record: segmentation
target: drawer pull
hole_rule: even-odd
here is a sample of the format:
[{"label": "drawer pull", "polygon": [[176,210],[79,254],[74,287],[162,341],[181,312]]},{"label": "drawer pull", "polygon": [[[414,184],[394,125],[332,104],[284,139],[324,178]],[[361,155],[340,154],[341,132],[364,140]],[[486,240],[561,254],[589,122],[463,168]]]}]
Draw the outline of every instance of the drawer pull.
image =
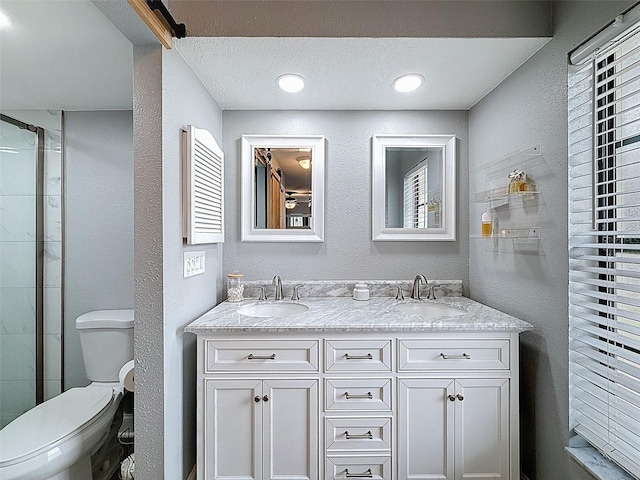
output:
[{"label": "drawer pull", "polygon": [[249,354],[247,358],[249,360],[275,360],[276,358],[276,353],[269,355],[259,355]]},{"label": "drawer pull", "polygon": [[346,391],[344,395],[345,395],[346,399],[356,399],[360,398],[373,399],[373,396],[371,392],[367,392],[366,394],[350,394]]},{"label": "drawer pull", "polygon": [[463,401],[464,399],[464,398],[461,394],[457,394],[456,397],[459,401]]},{"label": "drawer pull", "polygon": [[348,469],[347,470],[346,468],[345,473],[346,478],[373,478],[373,473],[371,469],[368,469],[366,472],[362,473],[350,473]]},{"label": "drawer pull", "polygon": [[346,439],[361,439],[359,438],[373,439],[373,435],[371,431],[366,432],[368,433],[360,434],[349,434],[349,432],[345,430],[345,435]]},{"label": "drawer pull", "polygon": [[260,402],[261,399],[260,396],[256,396],[255,395],[254,400],[256,403]]},{"label": "drawer pull", "polygon": [[440,356],[444,359],[446,360],[451,359],[471,359],[471,356],[465,353],[463,353],[460,355],[449,355],[442,353],[440,353]]},{"label": "drawer pull", "polygon": [[451,402],[453,402],[457,399],[456,398],[454,395],[450,394],[449,393],[448,398]]},{"label": "drawer pull", "polygon": [[346,352],[345,357],[347,360],[360,359],[369,359],[369,360],[373,359],[373,355],[370,353],[365,354],[367,355],[350,355],[348,352],[347,354]]}]

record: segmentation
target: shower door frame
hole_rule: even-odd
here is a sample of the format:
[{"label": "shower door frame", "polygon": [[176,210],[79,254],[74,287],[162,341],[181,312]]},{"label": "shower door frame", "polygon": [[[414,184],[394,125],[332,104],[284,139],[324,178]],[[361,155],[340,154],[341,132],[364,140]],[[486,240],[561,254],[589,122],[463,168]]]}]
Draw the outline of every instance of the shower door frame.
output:
[{"label": "shower door frame", "polygon": [[44,152],[44,129],[18,120],[0,113],[0,120],[22,129],[30,131],[36,135],[36,192],[35,196],[36,200],[36,265],[35,272],[36,276],[35,289],[36,331],[36,351],[35,368],[36,376],[35,380],[36,406],[44,401]]}]

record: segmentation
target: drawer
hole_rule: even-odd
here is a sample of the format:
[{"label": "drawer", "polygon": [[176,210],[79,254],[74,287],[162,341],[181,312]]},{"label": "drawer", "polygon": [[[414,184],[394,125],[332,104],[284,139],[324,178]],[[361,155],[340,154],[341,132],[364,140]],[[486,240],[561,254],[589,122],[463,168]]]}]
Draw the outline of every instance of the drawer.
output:
[{"label": "drawer", "polygon": [[343,372],[376,371],[391,371],[392,367],[391,362],[391,340],[327,340],[325,343],[325,368],[327,372],[332,372],[336,371]]},{"label": "drawer", "polygon": [[387,456],[343,456],[341,457],[326,457],[325,466],[325,478],[328,480],[343,480],[351,478],[362,479],[387,480],[391,480],[392,476],[391,472],[392,468],[391,457]]},{"label": "drawer", "polygon": [[400,339],[398,345],[399,371],[441,370],[506,369],[510,369],[510,359],[509,340],[503,339],[496,340],[486,339],[440,339],[406,340]]},{"label": "drawer", "polygon": [[327,379],[325,387],[325,403],[327,411],[383,411],[387,412],[391,411],[392,403],[392,381],[388,378],[354,379]]},{"label": "drawer", "polygon": [[289,340],[267,341],[247,340],[240,341],[206,340],[205,345],[205,373],[223,371],[319,371],[319,349],[318,340]]},{"label": "drawer", "polygon": [[325,449],[328,454],[343,454],[347,452],[360,451],[384,453],[389,454],[391,451],[392,419],[387,417],[337,417],[333,418],[325,417]]}]

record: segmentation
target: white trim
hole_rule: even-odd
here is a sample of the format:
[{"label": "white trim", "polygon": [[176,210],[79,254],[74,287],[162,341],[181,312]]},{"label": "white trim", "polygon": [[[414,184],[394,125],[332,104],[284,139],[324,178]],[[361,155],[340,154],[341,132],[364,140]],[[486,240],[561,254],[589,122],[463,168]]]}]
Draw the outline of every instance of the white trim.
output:
[{"label": "white trim", "polygon": [[[440,135],[373,135],[372,140],[372,240],[377,241],[456,241],[456,136],[451,134]],[[410,147],[441,148],[443,162],[442,177],[442,228],[387,228],[385,214],[386,180],[385,176],[386,164],[386,147]]]},{"label": "white trim", "polygon": [[[241,182],[242,186],[241,215],[241,240],[247,242],[324,242],[324,191],[325,137],[317,135],[298,136],[294,135],[243,135],[241,152]],[[253,149],[259,147],[282,148],[310,148],[312,160],[312,187],[311,228],[307,230],[293,229],[257,229],[254,222],[255,214],[255,202]]]}]

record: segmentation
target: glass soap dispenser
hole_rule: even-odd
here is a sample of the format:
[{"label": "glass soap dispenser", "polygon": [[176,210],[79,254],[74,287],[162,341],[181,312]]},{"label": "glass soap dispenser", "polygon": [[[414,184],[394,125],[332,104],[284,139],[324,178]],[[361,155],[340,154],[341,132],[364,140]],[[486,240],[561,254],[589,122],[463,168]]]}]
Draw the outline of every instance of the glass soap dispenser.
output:
[{"label": "glass soap dispenser", "polygon": [[243,300],[244,282],[244,274],[238,272],[235,272],[227,274],[227,301],[232,302],[240,302]]}]

